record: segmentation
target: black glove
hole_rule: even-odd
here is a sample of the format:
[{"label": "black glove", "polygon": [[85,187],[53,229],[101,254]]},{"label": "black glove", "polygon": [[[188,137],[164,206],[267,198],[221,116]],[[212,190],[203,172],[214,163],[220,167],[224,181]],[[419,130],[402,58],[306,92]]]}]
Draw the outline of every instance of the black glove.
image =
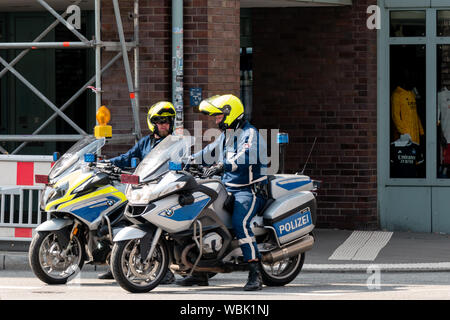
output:
[{"label": "black glove", "polygon": [[203,176],[206,177],[210,177],[216,175],[220,175],[223,171],[223,163],[218,163],[218,164],[211,166],[210,167],[205,169],[203,173]]}]

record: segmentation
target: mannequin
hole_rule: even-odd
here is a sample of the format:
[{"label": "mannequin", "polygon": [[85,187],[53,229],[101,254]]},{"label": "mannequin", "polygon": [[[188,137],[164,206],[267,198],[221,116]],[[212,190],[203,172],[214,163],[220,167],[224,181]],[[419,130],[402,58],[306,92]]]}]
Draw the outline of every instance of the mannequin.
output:
[{"label": "mannequin", "polygon": [[392,117],[395,127],[399,135],[408,134],[413,142],[420,146],[420,137],[424,135],[424,130],[420,119],[417,113],[416,94],[413,92],[416,91],[412,82],[413,77],[407,69],[404,69],[402,76],[397,87],[393,92],[391,97]]},{"label": "mannequin", "polygon": [[417,166],[423,162],[420,156],[421,152],[419,147],[424,131],[421,121],[417,112],[416,95],[417,89],[414,88],[413,80],[413,76],[406,67],[402,72],[400,80],[397,87],[393,92],[391,98],[391,114],[395,130],[394,141],[391,145],[391,176],[394,178],[413,178],[418,176],[417,171]]}]

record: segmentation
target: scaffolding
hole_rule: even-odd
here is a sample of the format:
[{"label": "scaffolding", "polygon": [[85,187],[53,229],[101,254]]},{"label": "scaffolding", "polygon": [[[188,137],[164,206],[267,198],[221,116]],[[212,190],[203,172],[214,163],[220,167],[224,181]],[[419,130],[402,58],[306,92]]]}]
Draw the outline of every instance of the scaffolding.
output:
[{"label": "scaffolding", "polygon": [[[0,56],[0,62],[4,69],[0,71],[0,79],[9,71],[47,105],[55,112],[30,135],[0,135],[0,141],[8,141],[23,142],[10,154],[17,154],[27,143],[37,141],[76,141],[89,134],[68,117],[64,112],[85,90],[92,89],[96,96],[95,106],[97,111],[100,107],[102,91],[101,86],[101,75],[106,71],[117,61],[122,58],[125,71],[134,124],[133,132],[129,134],[114,135],[113,142],[128,141],[133,138],[138,141],[142,136],[139,119],[139,20],[139,0],[134,0],[134,9],[132,15],[134,31],[134,39],[130,42],[126,42],[121,18],[121,14],[118,0],[112,0],[119,39],[119,42],[101,41],[101,9],[100,0],[94,0],[95,34],[91,41],[79,32],[64,18],[68,15],[67,11],[60,15],[44,0],[36,0],[42,7],[53,15],[56,20],[31,42],[16,42],[0,43],[0,49],[25,49],[9,63]],[[63,105],[59,107],[54,104],[22,75],[14,67],[28,52],[44,48],[63,49],[77,49],[82,48],[95,50],[95,75],[88,81],[69,99]],[[58,24],[62,24],[78,38],[78,42],[71,41],[57,42],[40,42],[44,37],[55,28]],[[53,121],[58,116],[70,125],[78,134],[69,135],[55,134],[44,135],[39,133]],[[119,51],[102,69],[101,64],[101,48],[111,51]],[[129,49],[134,51],[134,81],[132,74],[128,54]],[[0,147],[0,153],[8,154],[7,150]],[[78,0],[70,5],[78,6],[82,0]]]}]

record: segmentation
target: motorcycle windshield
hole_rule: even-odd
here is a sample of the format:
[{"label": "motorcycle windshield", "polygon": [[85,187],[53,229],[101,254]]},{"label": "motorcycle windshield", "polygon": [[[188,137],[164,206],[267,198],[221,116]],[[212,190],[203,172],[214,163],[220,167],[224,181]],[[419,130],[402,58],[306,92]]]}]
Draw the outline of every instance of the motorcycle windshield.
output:
[{"label": "motorcycle windshield", "polygon": [[84,154],[88,153],[92,153],[96,154],[98,150],[102,148],[105,143],[105,138],[96,139],[95,137],[91,136],[87,136],[80,140],[69,149],[60,159],[56,161],[51,170],[49,174],[49,179],[50,181],[57,177],[70,172],[78,168],[80,164],[84,161]]},{"label": "motorcycle windshield", "polygon": [[155,179],[169,170],[169,162],[181,163],[182,159],[187,157],[190,153],[191,146],[194,145],[195,141],[194,137],[186,136],[169,135],[154,148],[142,161],[138,166],[134,174],[139,176],[141,182],[147,182]]}]

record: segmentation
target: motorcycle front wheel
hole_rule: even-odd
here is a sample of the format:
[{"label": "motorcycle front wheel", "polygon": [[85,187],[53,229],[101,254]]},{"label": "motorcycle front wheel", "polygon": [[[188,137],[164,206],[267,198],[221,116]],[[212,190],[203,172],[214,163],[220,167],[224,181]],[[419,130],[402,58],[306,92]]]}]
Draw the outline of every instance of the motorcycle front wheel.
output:
[{"label": "motorcycle front wheel", "polygon": [[54,232],[37,232],[33,238],[29,250],[29,263],[32,270],[37,277],[44,282],[51,285],[58,284],[64,284],[75,277],[84,265],[84,246],[78,237],[75,234],[66,248],[62,247],[58,238],[58,234]]},{"label": "motorcycle front wheel", "polygon": [[268,286],[283,286],[289,283],[294,280],[302,269],[305,258],[305,253],[301,253],[301,254],[279,261],[272,263],[265,263],[261,262],[261,273],[262,279],[264,284]]},{"label": "motorcycle front wheel", "polygon": [[164,277],[169,265],[169,256],[165,241],[160,240],[156,246],[152,256],[144,262],[145,257],[141,257],[140,248],[140,243],[141,239],[132,239],[118,242],[114,244],[111,256],[111,269],[115,279],[122,288],[132,293],[143,293],[148,292],[155,288],[161,281]]}]

